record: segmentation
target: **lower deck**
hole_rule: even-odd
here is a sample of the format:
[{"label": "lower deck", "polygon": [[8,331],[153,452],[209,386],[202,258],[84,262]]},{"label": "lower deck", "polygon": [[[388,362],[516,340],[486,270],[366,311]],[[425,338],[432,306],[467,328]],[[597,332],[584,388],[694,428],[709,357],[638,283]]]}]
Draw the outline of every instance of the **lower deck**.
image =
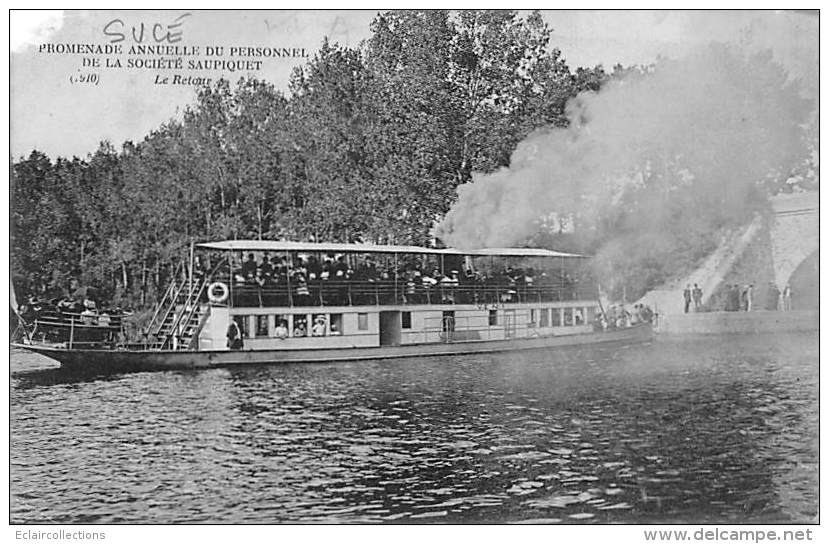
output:
[{"label": "lower deck", "polygon": [[203,351],[173,350],[73,349],[63,347],[25,344],[19,346],[59,361],[62,367],[83,371],[126,371],[137,370],[203,368],[258,364],[338,362],[469,355],[538,349],[552,349],[601,344],[630,344],[646,342],[652,340],[652,329],[648,323],[628,328],[579,334],[471,342],[457,342],[368,347],[293,349],[254,350],[247,347],[238,350],[222,349]]},{"label": "lower deck", "polygon": [[505,341],[587,333],[592,331],[598,308],[595,301],[579,300],[562,302],[467,305],[460,304],[423,306],[361,306],[288,308],[282,307],[232,308],[213,306],[198,338],[198,351],[227,349],[227,332],[232,319],[236,323],[244,341],[239,349],[258,351],[349,348]]}]

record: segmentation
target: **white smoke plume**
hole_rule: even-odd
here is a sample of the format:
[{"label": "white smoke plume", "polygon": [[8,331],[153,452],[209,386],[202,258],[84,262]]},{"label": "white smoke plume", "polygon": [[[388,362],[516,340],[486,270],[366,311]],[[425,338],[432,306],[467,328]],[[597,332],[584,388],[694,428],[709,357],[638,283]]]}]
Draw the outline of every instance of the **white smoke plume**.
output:
[{"label": "white smoke plume", "polygon": [[[660,59],[647,73],[636,72],[610,81],[597,93],[582,93],[568,104],[569,127],[540,131],[519,144],[511,158],[510,166],[490,174],[476,174],[471,183],[458,187],[458,200],[437,229],[438,236],[450,246],[469,248],[522,245],[538,231],[539,219],[555,213],[576,216],[576,229],[600,232],[610,217],[633,246],[659,233],[676,212],[703,206],[730,206],[738,213],[750,190],[767,177],[785,175],[805,149],[802,126],[815,104],[801,97],[797,83],[773,59],[771,51],[748,53],[733,45],[712,44],[692,51],[679,60]],[[619,243],[610,236],[603,243]],[[626,213],[636,217],[619,220]]]}]

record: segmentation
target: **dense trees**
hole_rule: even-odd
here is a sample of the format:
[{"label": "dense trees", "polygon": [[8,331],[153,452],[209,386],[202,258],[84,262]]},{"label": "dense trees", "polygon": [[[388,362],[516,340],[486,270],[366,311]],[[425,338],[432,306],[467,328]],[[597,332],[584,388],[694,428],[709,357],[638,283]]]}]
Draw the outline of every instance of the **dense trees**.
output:
[{"label": "dense trees", "polygon": [[566,124],[565,103],[580,91],[598,88],[607,78],[601,67],[571,71],[550,41],[551,31],[536,12],[523,19],[511,11],[405,11],[382,13],[372,22],[372,37],[355,49],[324,41],[312,61],[294,72],[286,95],[264,81],[242,79],[234,86],[223,80],[198,92],[196,102],[178,119],[164,123],[139,143],[126,142],[119,150],[106,142],[85,159],[51,159],[37,151],[11,162],[11,269],[19,291],[59,291],[74,277],[129,306],[151,302],[191,240],[230,238],[273,238],[410,243],[427,243],[433,223],[445,214],[454,200],[456,185],[469,182],[473,171],[488,172],[507,164],[516,144],[539,126]]},{"label": "dense trees", "polygon": [[650,67],[570,68],[550,42],[551,32],[537,12],[522,18],[512,11],[433,11],[389,11],[374,18],[371,37],[356,49],[325,41],[310,62],[294,71],[286,93],[261,80],[220,81],[198,91],[194,104],[137,143],[127,142],[117,149],[107,141],[85,158],[51,160],[38,150],[11,163],[11,270],[18,292],[60,292],[74,277],[125,306],[152,304],[192,240],[246,238],[427,244],[436,224],[445,241],[458,246],[532,244],[588,252],[603,284],[614,296],[636,295],[688,269],[716,245],[719,230],[743,223],[764,207],[768,192],[817,187],[816,111],[767,52],[746,57],[731,47],[716,44],[681,60],[662,59]]}]

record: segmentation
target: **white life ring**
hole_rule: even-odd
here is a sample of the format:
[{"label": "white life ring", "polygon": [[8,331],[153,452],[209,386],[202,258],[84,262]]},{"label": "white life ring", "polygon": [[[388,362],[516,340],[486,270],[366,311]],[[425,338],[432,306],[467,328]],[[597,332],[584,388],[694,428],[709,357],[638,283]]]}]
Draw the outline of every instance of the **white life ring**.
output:
[{"label": "white life ring", "polygon": [[[215,282],[209,285],[207,294],[210,301],[214,303],[221,303],[225,302],[228,298],[229,294],[229,290],[228,286],[224,283],[220,282]],[[218,288],[220,290],[220,294],[215,293]]]}]

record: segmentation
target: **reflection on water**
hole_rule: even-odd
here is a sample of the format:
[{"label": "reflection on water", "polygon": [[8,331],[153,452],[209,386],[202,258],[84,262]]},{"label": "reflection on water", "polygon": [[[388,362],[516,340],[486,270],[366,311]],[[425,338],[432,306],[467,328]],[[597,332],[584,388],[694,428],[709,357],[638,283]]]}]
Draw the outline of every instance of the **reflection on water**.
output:
[{"label": "reflection on water", "polygon": [[457,522],[816,522],[817,502],[818,355],[816,334],[777,336],[712,337],[659,342],[644,346],[357,363],[295,365],[96,376],[69,375],[34,356],[13,352],[11,403],[11,518],[13,522]]}]

